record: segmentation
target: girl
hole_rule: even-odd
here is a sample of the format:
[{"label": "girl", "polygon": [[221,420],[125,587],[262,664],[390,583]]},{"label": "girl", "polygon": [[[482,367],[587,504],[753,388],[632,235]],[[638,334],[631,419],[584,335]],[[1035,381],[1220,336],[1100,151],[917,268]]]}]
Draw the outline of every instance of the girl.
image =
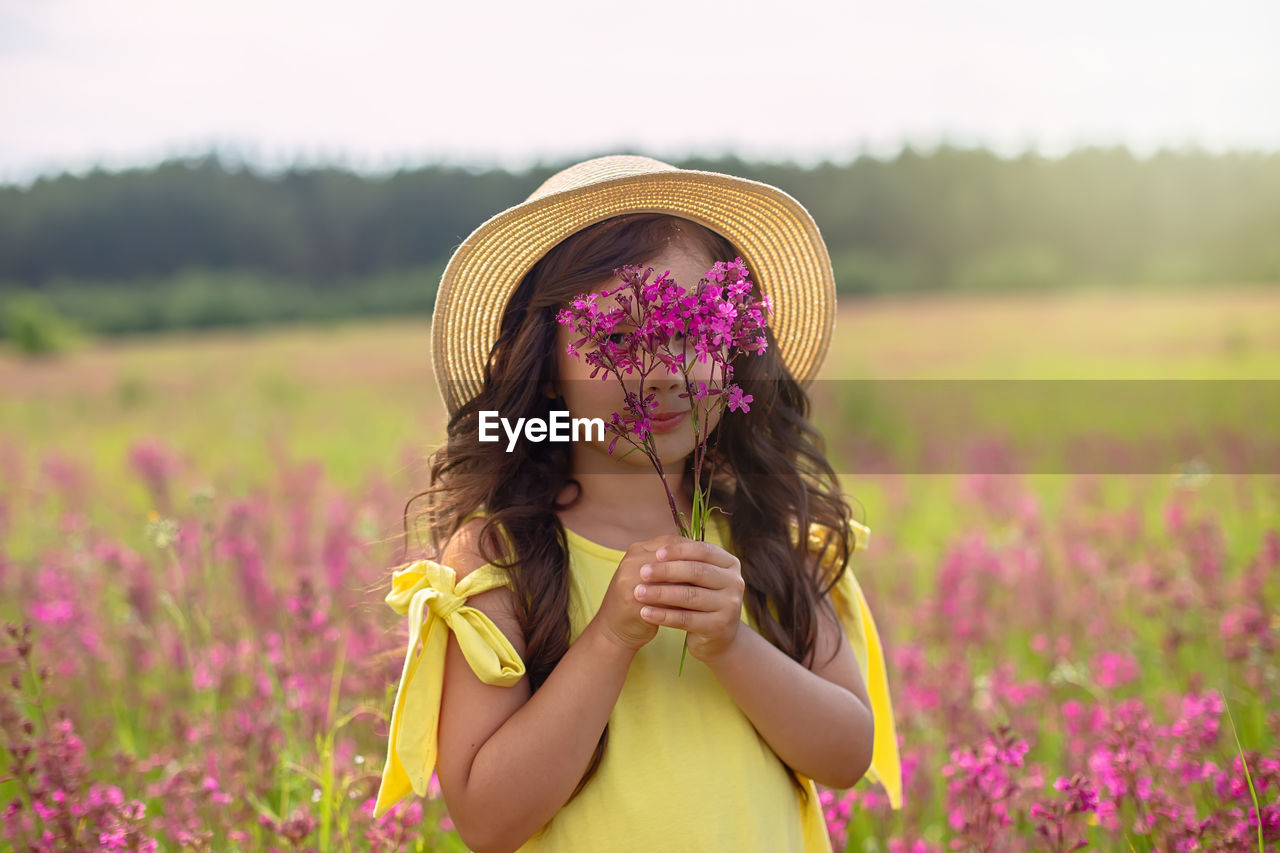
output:
[{"label": "girl", "polygon": [[[409,618],[410,644],[392,715],[388,756],[374,813],[377,817],[411,790],[422,796],[434,769],[453,822],[463,840],[475,851],[831,851],[815,784],[846,789],[868,773],[883,783],[895,809],[900,805],[898,754],[879,641],[867,606],[846,563],[870,531],[853,520],[808,414],[805,385],[820,364],[834,320],[834,283],[825,246],[808,212],[779,189],[729,176],[677,169],[646,157],[612,156],[587,161],[554,175],[525,201],[486,222],[457,250],[444,273],[433,321],[434,370],[450,417],[447,444],[433,456],[429,522],[440,560],[417,560],[396,571],[387,602]],[[480,413],[494,412],[511,423],[567,410],[572,418],[604,418],[623,407],[618,383],[588,379],[591,367],[565,353],[571,334],[555,317],[575,295],[616,285],[615,268],[641,262],[691,288],[715,262],[738,257],[774,304],[766,352],[735,361],[736,380],[754,399],[748,411],[727,415],[718,424],[714,514],[705,543],[676,537],[666,494],[643,454],[607,453],[608,441],[487,443],[480,440]],[[692,431],[682,377],[650,377],[646,393],[657,394],[654,440],[682,512],[690,512]],[[688,657],[677,675],[687,633]]]}]

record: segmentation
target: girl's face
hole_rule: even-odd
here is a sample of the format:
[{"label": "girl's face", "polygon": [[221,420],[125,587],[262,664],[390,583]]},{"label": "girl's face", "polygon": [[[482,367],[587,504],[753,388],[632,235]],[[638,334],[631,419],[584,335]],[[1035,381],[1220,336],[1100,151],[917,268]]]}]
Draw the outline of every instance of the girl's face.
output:
[{"label": "girl's face", "polygon": [[[654,442],[665,469],[680,463],[693,452],[695,445],[694,429],[688,398],[678,396],[685,391],[685,380],[682,374],[671,375],[660,368],[648,376],[644,388],[639,388],[639,376],[624,377],[628,390],[655,395],[655,416],[652,421]],[[570,328],[560,325],[557,337],[558,390],[573,418],[600,418],[609,424],[613,412],[623,413],[625,404],[622,388],[615,377],[591,379],[592,367],[580,356],[574,360],[567,355],[566,346],[578,337]],[[715,262],[703,252],[676,242],[641,266],[654,268],[654,276],[668,270],[676,282],[687,289],[694,287]],[[621,439],[610,458],[628,465],[651,470],[647,457],[639,451],[626,454],[632,447]],[[712,362],[700,363],[694,360],[689,379],[707,382],[712,380]],[[604,442],[583,442],[579,445],[590,452],[606,454],[614,435],[606,433]],[[621,279],[614,277],[590,291],[596,292],[621,285]],[[611,297],[602,300],[600,306],[604,311],[618,306]],[[707,435],[716,424],[713,420],[703,432]]]}]

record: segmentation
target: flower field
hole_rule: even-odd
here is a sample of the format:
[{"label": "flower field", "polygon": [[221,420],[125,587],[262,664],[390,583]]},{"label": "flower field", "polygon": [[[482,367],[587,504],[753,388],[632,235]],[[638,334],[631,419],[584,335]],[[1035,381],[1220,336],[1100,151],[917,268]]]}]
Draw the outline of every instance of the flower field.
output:
[{"label": "flower field", "polygon": [[[438,796],[406,800],[378,821],[371,818],[407,630],[382,600],[401,551],[404,501],[425,486],[424,457],[441,426],[422,323],[115,342],[44,364],[0,354],[0,710],[0,850],[464,850]],[[884,637],[903,760],[905,808],[894,812],[873,783],[821,793],[835,849],[920,853],[949,850],[1278,851],[1280,838],[1280,471],[1144,470],[1013,474],[871,470],[858,463],[866,445],[831,386],[815,408],[860,516],[874,530],[870,547],[852,562]],[[1280,376],[1280,292],[1225,288],[1211,297],[1168,294],[952,302],[915,300],[846,306],[825,378],[1274,379]]]}]

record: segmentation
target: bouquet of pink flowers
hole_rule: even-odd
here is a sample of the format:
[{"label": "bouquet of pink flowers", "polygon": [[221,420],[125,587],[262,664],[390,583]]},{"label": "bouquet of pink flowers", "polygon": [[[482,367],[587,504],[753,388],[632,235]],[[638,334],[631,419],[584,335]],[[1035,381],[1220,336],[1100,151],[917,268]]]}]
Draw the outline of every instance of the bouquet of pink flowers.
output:
[{"label": "bouquet of pink flowers", "polygon": [[[711,454],[711,468],[705,481],[702,474],[708,458],[707,441],[711,426],[724,411],[748,411],[753,398],[733,382],[733,361],[738,355],[763,353],[767,345],[765,331],[772,305],[768,295],[756,300],[746,266],[739,257],[731,263],[717,262],[690,291],[663,274],[653,279],[654,269],[630,265],[614,271],[623,283],[595,294],[579,294],[557,320],[581,336],[566,347],[570,357],[582,357],[594,368],[591,375],[619,381],[624,395],[624,411],[614,413],[605,428],[614,436],[607,450],[612,454],[620,439],[645,454],[662,481],[679,535],[703,541],[710,510],[708,488],[714,477],[715,453]],[[684,377],[685,391],[678,395],[689,402],[694,434],[692,514],[688,518],[679,510],[654,442],[651,426],[657,395],[644,393],[648,377],[657,371]],[[708,382],[691,378],[695,363],[712,365]],[[602,311],[600,298],[613,297],[616,306]],[[681,674],[687,646],[687,635],[681,659]]]}]

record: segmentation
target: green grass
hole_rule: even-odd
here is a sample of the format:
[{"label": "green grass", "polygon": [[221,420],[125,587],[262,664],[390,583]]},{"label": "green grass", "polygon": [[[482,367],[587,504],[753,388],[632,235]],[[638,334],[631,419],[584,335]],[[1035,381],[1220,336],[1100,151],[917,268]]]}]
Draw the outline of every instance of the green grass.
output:
[{"label": "green grass", "polygon": [[[354,484],[373,470],[396,474],[419,461],[442,435],[443,413],[435,391],[429,356],[429,326],[419,322],[364,322],[331,327],[165,336],[111,341],[51,360],[32,361],[0,351],[0,435],[31,459],[56,451],[85,463],[98,477],[116,478],[129,445],[143,435],[160,436],[190,459],[192,469],[231,488],[273,459],[272,445],[285,448],[287,458],[323,460],[327,475],[340,484]],[[1041,296],[911,298],[867,301],[844,300],[822,378],[919,379],[1280,378],[1280,288],[1241,287],[1196,294],[1082,292]],[[829,433],[877,426],[859,421],[858,404],[845,400],[839,413],[817,409],[817,420]],[[897,427],[891,420],[877,425],[884,433]]]}]

